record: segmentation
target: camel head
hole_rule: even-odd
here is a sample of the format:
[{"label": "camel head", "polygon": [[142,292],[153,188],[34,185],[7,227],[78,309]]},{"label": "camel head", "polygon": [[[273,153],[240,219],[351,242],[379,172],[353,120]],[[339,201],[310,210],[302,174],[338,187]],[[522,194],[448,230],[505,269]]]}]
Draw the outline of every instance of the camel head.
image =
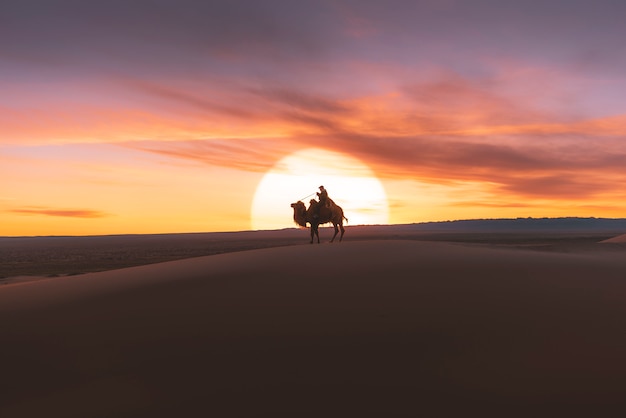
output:
[{"label": "camel head", "polygon": [[293,203],[290,205],[294,210],[294,214],[293,218],[296,224],[300,225],[298,226],[306,227],[306,209],[305,204],[301,201],[297,201],[299,202]]},{"label": "camel head", "polygon": [[297,209],[304,208],[305,206],[303,202],[299,201],[295,203],[292,203],[290,206],[295,209]]}]

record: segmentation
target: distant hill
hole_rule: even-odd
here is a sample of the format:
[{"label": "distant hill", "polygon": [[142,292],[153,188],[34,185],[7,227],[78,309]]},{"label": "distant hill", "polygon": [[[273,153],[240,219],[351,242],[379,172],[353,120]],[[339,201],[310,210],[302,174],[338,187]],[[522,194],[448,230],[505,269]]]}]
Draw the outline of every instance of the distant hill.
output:
[{"label": "distant hill", "polygon": [[607,232],[622,231],[626,232],[626,218],[598,218],[592,217],[588,218],[578,217],[543,218],[530,218],[523,218],[482,219],[429,222],[419,223],[407,225],[417,231],[444,231],[467,232],[534,232],[538,231],[583,232]]}]

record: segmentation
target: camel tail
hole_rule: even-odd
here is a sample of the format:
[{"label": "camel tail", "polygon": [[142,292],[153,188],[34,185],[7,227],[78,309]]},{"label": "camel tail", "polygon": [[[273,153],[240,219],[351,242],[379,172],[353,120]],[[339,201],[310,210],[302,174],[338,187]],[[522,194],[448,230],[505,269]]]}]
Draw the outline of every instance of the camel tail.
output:
[{"label": "camel tail", "polygon": [[347,222],[345,223],[348,223],[348,218],[342,215],[343,219]]}]

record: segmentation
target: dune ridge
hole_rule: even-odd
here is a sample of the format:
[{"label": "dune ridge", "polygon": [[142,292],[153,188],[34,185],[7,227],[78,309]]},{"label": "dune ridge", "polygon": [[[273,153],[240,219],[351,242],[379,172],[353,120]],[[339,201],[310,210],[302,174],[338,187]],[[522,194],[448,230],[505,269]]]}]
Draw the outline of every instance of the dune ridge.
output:
[{"label": "dune ridge", "polygon": [[622,234],[615,237],[600,241],[602,243],[626,243],[626,234]]}]

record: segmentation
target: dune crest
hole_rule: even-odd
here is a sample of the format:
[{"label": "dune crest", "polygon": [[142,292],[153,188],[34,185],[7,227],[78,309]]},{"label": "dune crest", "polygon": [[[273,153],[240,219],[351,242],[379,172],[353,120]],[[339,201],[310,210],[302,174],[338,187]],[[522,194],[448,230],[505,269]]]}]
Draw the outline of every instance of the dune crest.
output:
[{"label": "dune crest", "polygon": [[612,238],[601,241],[599,242],[602,243],[626,243],[626,234],[623,234]]}]

